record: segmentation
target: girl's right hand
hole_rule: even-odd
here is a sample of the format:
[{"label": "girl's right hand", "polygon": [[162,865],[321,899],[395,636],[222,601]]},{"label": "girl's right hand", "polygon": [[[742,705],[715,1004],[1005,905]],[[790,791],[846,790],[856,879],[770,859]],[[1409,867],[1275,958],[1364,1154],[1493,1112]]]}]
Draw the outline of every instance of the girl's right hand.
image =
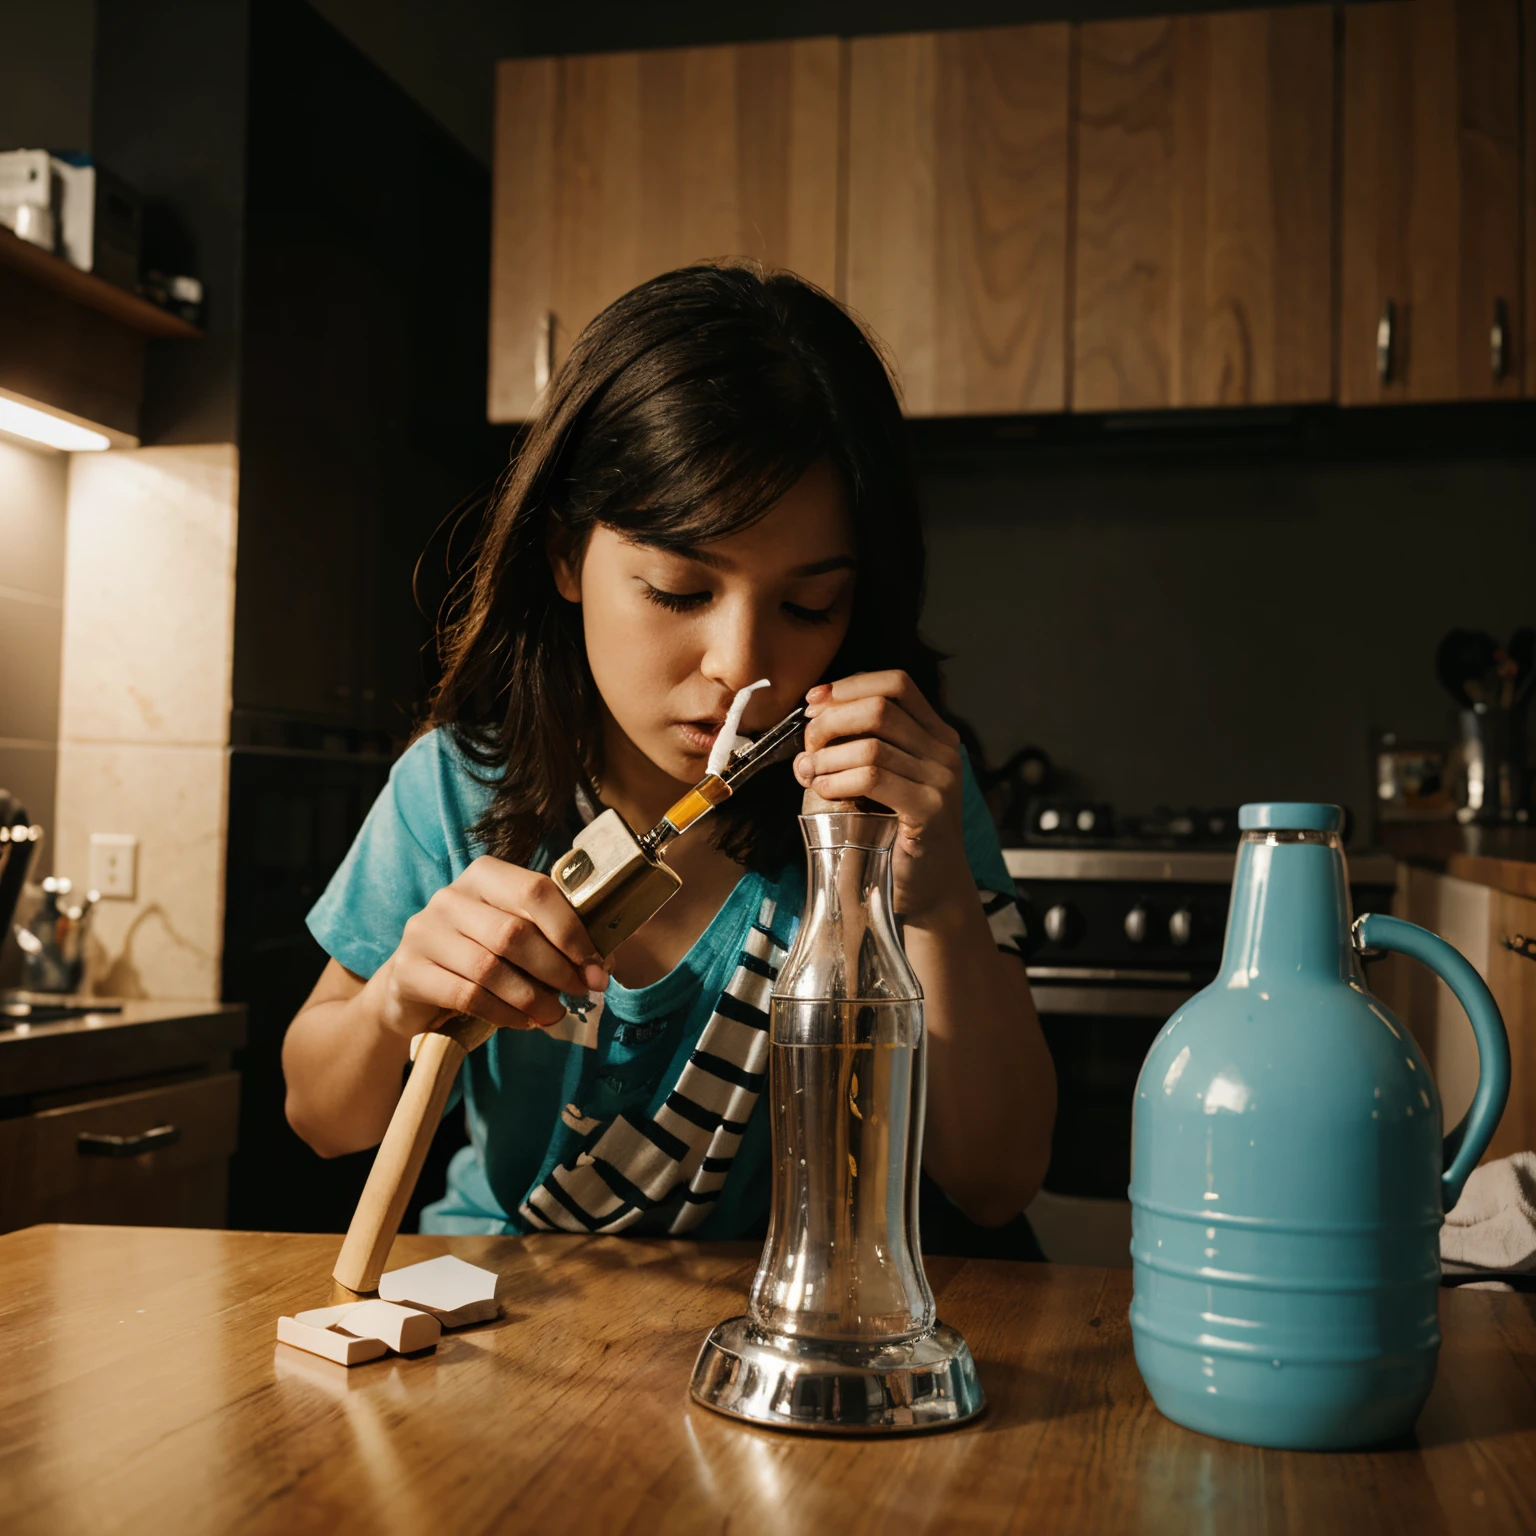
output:
[{"label": "girl's right hand", "polygon": [[406,923],[398,948],[378,973],[380,1019],[386,1029],[409,1038],[456,1014],[467,1014],[499,1028],[547,1027],[561,1021],[567,1011],[558,993],[581,995],[606,988],[609,978],[591,940],[565,896],[549,877],[482,855]]}]

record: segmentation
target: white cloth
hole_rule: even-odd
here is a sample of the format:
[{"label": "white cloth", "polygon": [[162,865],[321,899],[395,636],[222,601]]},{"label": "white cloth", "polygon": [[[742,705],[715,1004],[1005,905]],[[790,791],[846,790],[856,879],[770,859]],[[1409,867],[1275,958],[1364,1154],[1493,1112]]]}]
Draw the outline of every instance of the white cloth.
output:
[{"label": "white cloth", "polygon": [[1536,1152],[1523,1151],[1474,1169],[1458,1202],[1446,1216],[1440,1237],[1441,1260],[1482,1270],[1536,1273]]}]

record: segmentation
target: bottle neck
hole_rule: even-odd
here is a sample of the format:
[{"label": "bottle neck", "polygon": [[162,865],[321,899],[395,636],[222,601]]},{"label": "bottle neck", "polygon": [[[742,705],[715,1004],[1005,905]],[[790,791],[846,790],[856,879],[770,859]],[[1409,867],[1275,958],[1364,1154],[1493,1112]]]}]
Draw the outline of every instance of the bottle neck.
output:
[{"label": "bottle neck", "polygon": [[863,813],[820,813],[800,818],[807,844],[808,884],[800,928],[774,990],[774,996],[881,1001],[919,998],[922,993],[902,948],[894,914],[891,859],[896,817]]},{"label": "bottle neck", "polygon": [[1264,830],[1244,833],[1239,846],[1220,979],[1232,989],[1306,977],[1322,980],[1362,980],[1349,936],[1351,918],[1346,869],[1341,840],[1336,833]]}]

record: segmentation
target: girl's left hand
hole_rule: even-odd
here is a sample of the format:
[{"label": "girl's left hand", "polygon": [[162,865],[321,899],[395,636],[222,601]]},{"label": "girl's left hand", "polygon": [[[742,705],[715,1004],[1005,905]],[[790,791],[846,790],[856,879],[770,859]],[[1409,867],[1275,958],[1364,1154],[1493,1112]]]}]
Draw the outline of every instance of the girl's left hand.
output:
[{"label": "girl's left hand", "polygon": [[855,675],[808,691],[805,748],[793,761],[796,780],[829,801],[869,798],[897,813],[898,831],[893,862],[896,905],[905,922],[914,927],[938,926],[941,918],[967,912],[976,900],[964,849],[960,737],[939,716],[905,672],[885,671]]}]

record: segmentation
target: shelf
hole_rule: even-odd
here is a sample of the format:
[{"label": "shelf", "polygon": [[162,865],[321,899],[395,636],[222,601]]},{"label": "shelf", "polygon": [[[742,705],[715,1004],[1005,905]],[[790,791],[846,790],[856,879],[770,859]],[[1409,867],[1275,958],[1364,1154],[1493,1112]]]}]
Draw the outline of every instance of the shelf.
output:
[{"label": "shelf", "polygon": [[138,296],[79,269],[67,261],[15,236],[11,231],[0,226],[0,264],[143,335],[160,338],[200,338],[205,332]]}]

